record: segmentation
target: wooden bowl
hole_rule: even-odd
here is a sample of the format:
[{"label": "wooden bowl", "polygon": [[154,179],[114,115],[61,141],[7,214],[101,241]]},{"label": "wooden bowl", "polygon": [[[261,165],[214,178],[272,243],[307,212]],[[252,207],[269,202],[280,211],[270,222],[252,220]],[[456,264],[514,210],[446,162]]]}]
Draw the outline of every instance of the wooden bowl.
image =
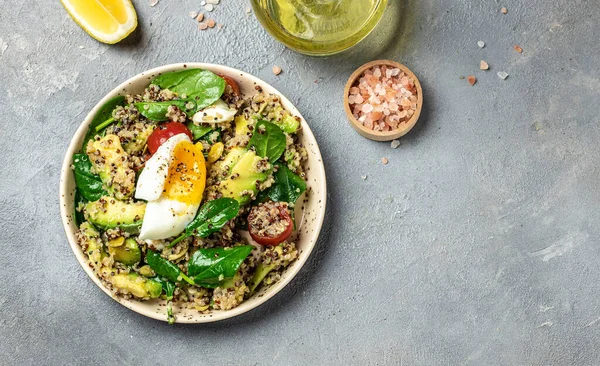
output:
[{"label": "wooden bowl", "polygon": [[[421,84],[413,72],[404,65],[394,61],[388,60],[375,60],[367,63],[358,68],[350,77],[347,82],[344,91],[344,107],[346,114],[351,126],[362,136],[375,141],[388,141],[396,139],[408,133],[414,126],[419,118],[423,104],[423,96]],[[408,121],[401,123],[397,129],[390,131],[377,131],[371,130],[363,126],[354,116],[350,108],[348,100],[350,93],[350,89],[355,83],[358,78],[362,75],[364,71],[375,66],[384,66],[384,65],[398,68],[403,72],[414,80],[417,91],[417,108],[414,114]]]}]

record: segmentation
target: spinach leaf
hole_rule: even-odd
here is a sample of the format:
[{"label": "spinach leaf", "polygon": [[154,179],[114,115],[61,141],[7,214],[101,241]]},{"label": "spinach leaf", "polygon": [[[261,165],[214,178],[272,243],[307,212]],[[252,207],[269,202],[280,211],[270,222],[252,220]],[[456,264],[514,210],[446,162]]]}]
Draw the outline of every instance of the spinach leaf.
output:
[{"label": "spinach leaf", "polygon": [[98,175],[92,173],[92,164],[89,158],[86,154],[73,154],[73,161],[75,180],[78,191],[82,197],[89,201],[96,201],[108,193],[103,189],[103,183]]},{"label": "spinach leaf", "polygon": [[82,147],[81,152],[84,153],[88,142],[94,138],[99,133],[96,129],[96,127],[102,124],[111,118],[112,118],[112,111],[118,106],[125,106],[125,96],[116,96],[105,103],[99,110],[94,117],[91,122],[88,130],[84,138],[84,141]]},{"label": "spinach leaf", "polygon": [[181,271],[179,267],[166,259],[162,257],[157,253],[149,249],[146,254],[146,260],[148,264],[152,269],[156,273],[160,276],[164,277],[169,280],[173,282],[178,282],[184,280],[190,284],[194,284],[193,280],[192,280]]},{"label": "spinach leaf", "polygon": [[83,223],[85,220],[84,216],[82,212],[77,210],[77,209],[81,202],[83,204],[87,202],[87,200],[83,198],[83,197],[78,189],[75,192],[74,202],[75,204],[74,217],[76,226],[79,227],[81,223]]},{"label": "spinach leaf", "polygon": [[247,146],[255,148],[257,155],[268,158],[271,163],[275,162],[284,153],[286,146],[286,137],[282,130],[276,125],[266,121],[262,120],[257,122],[252,136]]},{"label": "spinach leaf", "polygon": [[[185,112],[187,116],[191,118],[197,109],[195,102],[187,100],[171,100],[173,101],[151,102],[139,102],[134,104],[140,113],[145,117],[151,120],[160,122],[170,120],[167,116],[169,106],[175,106]],[[192,108],[187,108],[189,105]]]},{"label": "spinach leaf", "polygon": [[230,198],[221,198],[205,203],[199,210],[195,219],[187,225],[185,232],[178,237],[169,244],[168,247],[174,246],[182,240],[194,234],[204,238],[215,232],[219,231],[226,223],[237,215],[240,207],[238,201]]},{"label": "spinach leaf", "polygon": [[193,277],[195,282],[201,286],[206,287],[216,287],[224,280],[234,276],[242,263],[254,248],[250,244],[243,246],[238,246],[231,248],[220,248],[200,249],[195,252],[189,262],[188,267],[188,274]]},{"label": "spinach leaf", "polygon": [[166,73],[155,78],[151,83],[157,85],[163,89],[168,89],[176,93],[181,97],[185,96],[186,99],[194,100],[197,104],[197,111],[209,106],[219,99],[225,90],[225,80],[210,71],[201,69],[188,69],[184,70]]},{"label": "spinach leaf", "polygon": [[276,164],[277,168],[277,172],[274,173],[274,182],[270,188],[262,193],[275,202],[287,202],[293,207],[298,199],[307,188],[306,182],[300,177],[294,173],[286,166],[282,164]]},{"label": "spinach leaf", "polygon": [[159,283],[160,283],[166,295],[167,305],[167,319],[169,324],[173,324],[175,322],[175,318],[172,311],[172,302],[174,294],[176,287],[175,283],[161,277],[157,277],[153,279]]},{"label": "spinach leaf", "polygon": [[196,141],[198,140],[209,133],[209,132],[213,131],[213,127],[207,126],[196,125],[192,122],[188,122],[187,125],[186,125],[191,132],[193,137],[193,140]]}]

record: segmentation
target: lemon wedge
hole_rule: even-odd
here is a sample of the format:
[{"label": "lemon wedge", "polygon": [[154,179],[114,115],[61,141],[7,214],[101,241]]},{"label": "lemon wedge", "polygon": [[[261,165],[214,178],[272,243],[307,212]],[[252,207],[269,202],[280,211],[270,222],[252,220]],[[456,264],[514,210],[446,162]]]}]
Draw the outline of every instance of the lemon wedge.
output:
[{"label": "lemon wedge", "polygon": [[61,0],[61,2],[75,22],[80,26],[91,36],[101,42],[111,44],[117,43],[129,35],[137,27],[137,16],[133,5],[130,0]]}]

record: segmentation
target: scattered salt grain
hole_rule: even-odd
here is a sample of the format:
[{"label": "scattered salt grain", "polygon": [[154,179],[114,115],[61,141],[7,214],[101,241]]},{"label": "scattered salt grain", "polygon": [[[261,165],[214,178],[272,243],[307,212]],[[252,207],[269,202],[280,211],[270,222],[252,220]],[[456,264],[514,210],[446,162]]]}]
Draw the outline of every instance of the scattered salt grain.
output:
[{"label": "scattered salt grain", "polygon": [[194,11],[190,11],[189,14],[190,18],[196,18],[198,16],[198,12]]},{"label": "scattered salt grain", "polygon": [[198,29],[201,30],[205,30],[209,27],[208,26],[206,23],[202,22],[199,22],[201,23],[198,23]]},{"label": "scattered salt grain", "polygon": [[211,18],[207,19],[206,23],[209,28],[214,28],[216,24],[215,20]]},{"label": "scattered salt grain", "polygon": [[247,7],[245,11],[246,11],[246,14],[250,14],[251,12],[251,8]]},{"label": "scattered salt grain", "polygon": [[224,26],[224,25],[219,23],[218,25],[217,23],[217,27],[219,30],[223,28]]},{"label": "scattered salt grain", "polygon": [[503,80],[508,79],[506,78],[510,75],[507,73],[502,71],[497,73],[498,77],[502,79]]},{"label": "scattered salt grain", "polygon": [[202,0],[204,1],[201,1],[200,5],[203,6],[207,5],[206,4],[206,1]]},{"label": "scattered salt grain", "polygon": [[366,180],[367,179],[367,175],[361,175],[361,179]]},{"label": "scattered salt grain", "polygon": [[280,67],[276,65],[274,67],[273,65],[272,71],[276,76],[280,75],[282,71],[281,67]]},{"label": "scattered salt grain", "polygon": [[206,0],[206,2],[207,4],[218,5],[220,1],[221,0]]},{"label": "scattered salt grain", "polygon": [[467,79],[470,85],[472,86],[476,84],[477,80],[475,76],[468,76]]},{"label": "scattered salt grain", "polygon": [[214,5],[209,3],[204,6],[204,9],[209,12],[212,12],[214,9]]},{"label": "scattered salt grain", "polygon": [[150,7],[153,7],[157,5],[159,1],[160,0],[149,0],[149,3]]},{"label": "scattered salt grain", "polygon": [[398,148],[400,144],[399,140],[393,140],[391,143],[390,147],[393,149],[394,149]]},{"label": "scattered salt grain", "polygon": [[383,165],[387,165],[389,161],[387,158],[383,157],[382,159],[381,157],[381,162]]},{"label": "scattered salt grain", "polygon": [[521,53],[523,52],[523,50],[520,46],[516,45],[515,44],[514,48],[516,52]]},{"label": "scattered salt grain", "polygon": [[198,22],[202,22],[204,19],[204,15],[203,13],[199,13],[196,18],[196,19]]},{"label": "scattered salt grain", "polygon": [[506,7],[502,7],[501,9],[501,13],[503,14],[507,14],[508,12],[508,11]]},{"label": "scattered salt grain", "polygon": [[479,48],[484,48],[485,46],[485,42],[483,41],[478,41],[477,44]]},{"label": "scattered salt grain", "polygon": [[84,49],[86,47],[82,46],[79,46],[80,49]]},{"label": "scattered salt grain", "polygon": [[489,69],[489,65],[486,61],[482,60],[480,62],[480,69],[483,70],[487,70]]}]

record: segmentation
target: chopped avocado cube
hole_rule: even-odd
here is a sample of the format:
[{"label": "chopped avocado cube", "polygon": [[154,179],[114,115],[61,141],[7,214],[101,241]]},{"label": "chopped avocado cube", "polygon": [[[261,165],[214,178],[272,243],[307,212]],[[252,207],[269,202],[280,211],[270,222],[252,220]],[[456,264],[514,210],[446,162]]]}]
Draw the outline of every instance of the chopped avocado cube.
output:
[{"label": "chopped avocado cube", "polygon": [[83,222],[80,226],[80,234],[81,232],[80,240],[84,241],[82,247],[85,248],[85,252],[88,257],[91,264],[94,269],[99,269],[102,265],[102,259],[107,256],[103,249],[102,242],[99,234],[93,226],[88,222]]},{"label": "chopped avocado cube", "polygon": [[144,149],[147,143],[149,137],[155,129],[155,125],[147,123],[141,123],[140,121],[139,125],[141,125],[137,131],[136,129],[135,137],[122,145],[126,153],[133,155],[141,153]]},{"label": "chopped avocado cube", "polygon": [[278,120],[272,121],[277,125],[285,132],[289,134],[294,133],[298,130],[300,126],[300,119],[290,114],[286,111],[281,121],[276,121]]},{"label": "chopped avocado cube", "polygon": [[109,134],[96,140],[90,140],[86,148],[86,152],[95,170],[110,193],[115,197],[122,200],[127,199],[131,196],[135,188],[135,171],[129,167],[129,157],[127,153],[121,145],[119,137],[113,134]]},{"label": "chopped avocado cube", "polygon": [[162,285],[158,282],[148,278],[143,277],[136,273],[122,274],[113,274],[111,268],[103,268],[103,277],[116,288],[121,291],[129,293],[138,298],[158,298],[162,292]]},{"label": "chopped avocado cube", "polygon": [[237,115],[234,120],[235,124],[235,135],[245,135],[250,132],[249,128],[248,127],[248,123],[249,121],[242,115]]},{"label": "chopped avocado cube", "polygon": [[248,150],[247,149],[231,169],[229,176],[219,183],[219,190],[223,197],[235,198],[241,205],[248,203],[251,199],[258,192],[257,184],[265,180],[269,175],[269,171],[259,168],[263,162],[261,157],[257,156],[254,151]]},{"label": "chopped avocado cube", "polygon": [[142,224],[146,206],[145,202],[123,202],[111,197],[102,197],[97,201],[86,204],[84,208],[85,215],[88,220],[97,227],[103,230],[118,228],[131,234],[138,234]]},{"label": "chopped avocado cube", "polygon": [[250,291],[250,295],[254,293],[256,289],[267,275],[276,267],[276,264],[263,265],[263,263],[259,263],[256,267],[255,271],[252,277],[249,281],[248,286]]},{"label": "chopped avocado cube", "polygon": [[140,262],[141,258],[141,251],[135,239],[131,238],[127,238],[122,246],[114,247],[109,247],[108,250],[109,254],[111,254],[114,260],[123,264],[131,266],[136,264]]}]

